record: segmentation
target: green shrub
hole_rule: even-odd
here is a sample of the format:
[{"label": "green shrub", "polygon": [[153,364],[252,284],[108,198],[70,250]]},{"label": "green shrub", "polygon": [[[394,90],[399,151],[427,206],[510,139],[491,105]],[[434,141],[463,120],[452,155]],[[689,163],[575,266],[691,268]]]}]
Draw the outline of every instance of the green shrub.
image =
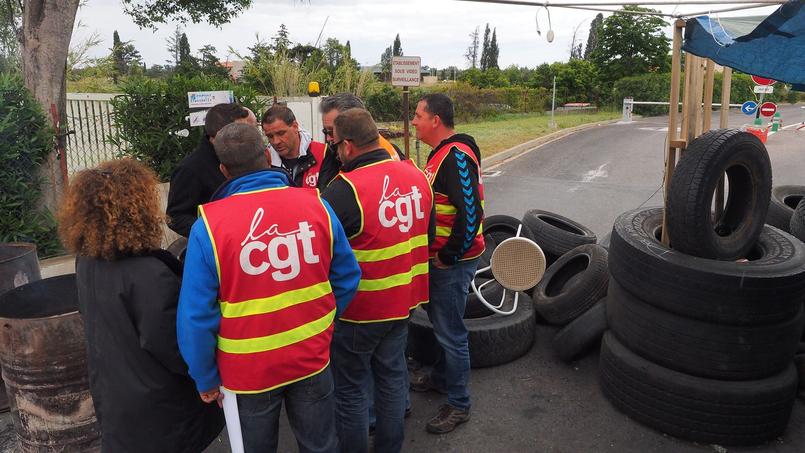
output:
[{"label": "green shrub", "polygon": [[[489,118],[502,113],[515,113],[542,112],[550,105],[550,96],[544,88],[531,89],[523,87],[491,88],[479,88],[466,83],[448,83],[412,89],[409,97],[411,105],[408,111],[412,114],[418,99],[429,93],[443,93],[450,97],[454,104],[456,121],[467,122]],[[379,84],[364,98],[367,108],[377,121],[399,121],[403,119],[401,89],[393,87],[387,84]]]},{"label": "green shrub", "polygon": [[41,193],[42,181],[39,169],[53,148],[53,133],[39,105],[25,87],[20,77],[16,75],[0,74],[0,188],[0,242],[31,242],[37,245],[40,256],[51,256],[61,249],[57,238],[53,216],[41,205]]},{"label": "green shrub", "polygon": [[[110,142],[120,147],[122,155],[132,156],[148,165],[157,172],[161,180],[167,181],[178,162],[194,149],[203,135],[203,127],[189,127],[188,119],[187,92],[210,90],[233,90],[237,101],[253,110],[259,118],[264,106],[253,89],[233,84],[231,80],[204,76],[185,77],[181,76],[174,76],[166,80],[157,80],[141,78],[129,79],[122,86],[123,95],[117,97],[111,101],[114,108],[113,122],[116,128],[116,133],[108,138]],[[189,130],[189,135],[185,136],[176,132]]]}]

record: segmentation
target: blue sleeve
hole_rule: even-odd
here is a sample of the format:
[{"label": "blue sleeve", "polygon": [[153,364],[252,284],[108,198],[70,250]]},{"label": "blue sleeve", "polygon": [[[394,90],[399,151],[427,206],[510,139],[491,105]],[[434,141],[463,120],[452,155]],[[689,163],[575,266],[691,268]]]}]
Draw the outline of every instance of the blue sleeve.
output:
[{"label": "blue sleeve", "polygon": [[221,382],[216,362],[216,347],[221,315],[218,300],[219,283],[212,244],[203,220],[199,218],[192,226],[189,236],[177,314],[177,334],[179,349],[188,366],[188,370],[199,392],[217,389]]},{"label": "blue sleeve", "polygon": [[333,243],[333,253],[329,276],[330,282],[336,301],[336,318],[344,312],[354,296],[357,290],[361,275],[359,266],[341,224],[330,205],[324,199],[322,201],[330,215],[332,225]]}]

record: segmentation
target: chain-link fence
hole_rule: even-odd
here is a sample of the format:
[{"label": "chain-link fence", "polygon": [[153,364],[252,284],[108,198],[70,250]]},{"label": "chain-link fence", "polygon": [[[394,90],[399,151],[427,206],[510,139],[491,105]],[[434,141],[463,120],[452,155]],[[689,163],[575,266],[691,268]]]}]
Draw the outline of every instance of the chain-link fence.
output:
[{"label": "chain-link fence", "polygon": [[114,131],[114,124],[112,120],[113,109],[110,102],[118,94],[80,93],[67,93],[66,117],[66,125],[70,132],[67,141],[66,149],[68,173],[73,173],[86,168],[91,168],[103,161],[117,158],[120,148],[108,142],[108,138]]}]

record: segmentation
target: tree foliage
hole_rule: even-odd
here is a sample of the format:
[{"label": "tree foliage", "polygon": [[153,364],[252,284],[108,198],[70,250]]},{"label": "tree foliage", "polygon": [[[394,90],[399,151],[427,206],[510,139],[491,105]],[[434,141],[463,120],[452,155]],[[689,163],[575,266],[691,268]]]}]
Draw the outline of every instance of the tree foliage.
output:
[{"label": "tree foliage", "polygon": [[482,47],[481,54],[480,63],[480,67],[481,71],[486,71],[489,67],[490,38],[490,30],[489,25],[487,22],[485,29]]},{"label": "tree foliage", "polygon": [[164,23],[173,20],[183,23],[191,22],[196,23],[204,21],[217,27],[227,23],[251,5],[251,0],[122,0],[125,12],[132,17],[135,23],[141,27],[153,27],[160,23]]},{"label": "tree foliage", "polygon": [[603,14],[599,12],[591,22],[587,41],[583,56],[584,59],[590,59],[590,56],[594,49],[596,49],[598,45],[598,37],[601,28],[603,24]]},{"label": "tree foliage", "polygon": [[18,75],[0,74],[0,144],[0,205],[0,242],[31,242],[37,244],[40,256],[50,256],[60,248],[55,232],[55,223],[50,213],[40,207],[40,200],[42,185],[39,169],[46,157],[53,148],[53,135],[43,112],[26,88]]},{"label": "tree foliage", "polygon": [[[669,68],[669,56],[670,46],[668,40],[661,29],[668,25],[663,19],[657,16],[638,15],[621,12],[616,12],[604,20],[597,38],[597,44],[589,56],[598,68],[603,78],[608,81],[612,81],[625,77],[652,72],[666,72]],[[624,11],[641,11],[645,12],[653,10],[631,6],[625,6]]]},{"label": "tree foliage", "polygon": [[134,46],[131,41],[122,42],[116,29],[113,34],[113,45],[111,49],[112,71],[112,77],[115,84],[118,83],[118,77],[127,76],[131,74],[133,67],[139,69],[141,62],[141,56]]}]

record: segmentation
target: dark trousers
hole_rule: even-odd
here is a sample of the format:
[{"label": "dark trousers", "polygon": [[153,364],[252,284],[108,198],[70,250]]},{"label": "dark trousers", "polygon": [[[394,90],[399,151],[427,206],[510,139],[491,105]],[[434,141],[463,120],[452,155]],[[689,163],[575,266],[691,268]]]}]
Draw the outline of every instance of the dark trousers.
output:
[{"label": "dark trousers", "polygon": [[[375,429],[375,452],[393,453],[401,450],[404,437],[403,421],[408,391],[407,369],[405,354],[408,330],[408,319],[363,324],[336,321],[332,347],[332,361],[335,379],[336,395],[336,421],[340,452],[359,453],[368,451],[369,404],[373,398],[376,418]],[[369,394],[370,388],[374,388],[374,395]]]},{"label": "dark trousers", "polygon": [[290,426],[296,438],[300,453],[329,453],[338,451],[334,415],[334,385],[330,366],[312,377],[266,392],[257,394],[239,394],[237,399],[245,453],[257,453],[276,452],[278,444],[279,415],[284,400]]}]

